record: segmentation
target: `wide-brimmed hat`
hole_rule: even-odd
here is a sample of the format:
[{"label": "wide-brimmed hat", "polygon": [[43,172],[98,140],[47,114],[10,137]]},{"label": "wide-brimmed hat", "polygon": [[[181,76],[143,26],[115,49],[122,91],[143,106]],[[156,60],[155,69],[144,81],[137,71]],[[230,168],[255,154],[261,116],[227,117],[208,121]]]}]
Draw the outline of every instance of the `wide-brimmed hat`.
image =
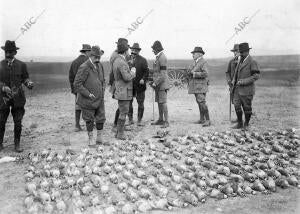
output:
[{"label": "wide-brimmed hat", "polygon": [[232,50],[229,50],[233,52],[239,51],[239,44],[234,44],[234,46]]},{"label": "wide-brimmed hat", "polygon": [[129,48],[132,49],[141,50],[140,45],[139,47],[139,43],[135,43]]},{"label": "wide-brimmed hat", "polygon": [[122,53],[128,50],[129,48],[128,44],[124,43],[121,43],[117,45],[117,51],[118,53]]},{"label": "wide-brimmed hat", "polygon": [[91,51],[91,46],[88,44],[82,44],[82,50],[81,48],[80,52]]},{"label": "wide-brimmed hat", "polygon": [[193,51],[190,53],[202,53],[204,56],[205,53],[202,48],[203,47],[195,47]]},{"label": "wide-brimmed hat", "polygon": [[151,47],[153,49],[157,51],[161,51],[164,50],[160,41],[156,40],[158,41],[155,41]]},{"label": "wide-brimmed hat", "polygon": [[128,45],[128,40],[125,38],[119,38],[117,42],[116,43],[116,44],[127,43]]},{"label": "wide-brimmed hat", "polygon": [[100,47],[98,46],[92,46],[91,51],[91,55],[93,56],[100,57],[102,55],[101,52]]},{"label": "wide-brimmed hat", "polygon": [[242,52],[247,51],[253,48],[249,48],[249,44],[247,43],[240,43],[239,46],[239,52]]},{"label": "wide-brimmed hat", "polygon": [[5,42],[5,46],[1,46],[1,48],[5,51],[15,51],[19,49],[20,48],[16,47],[15,41],[12,41],[8,40]]}]

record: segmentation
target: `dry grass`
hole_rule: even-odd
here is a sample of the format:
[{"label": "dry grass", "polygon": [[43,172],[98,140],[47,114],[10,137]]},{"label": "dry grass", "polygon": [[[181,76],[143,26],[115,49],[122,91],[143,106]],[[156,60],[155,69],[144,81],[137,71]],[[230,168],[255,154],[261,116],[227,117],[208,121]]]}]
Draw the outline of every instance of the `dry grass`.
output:
[{"label": "dry grass", "polygon": [[[87,145],[86,141],[87,137],[85,132],[73,133],[74,110],[74,97],[67,91],[62,91],[31,97],[26,108],[26,114],[24,120],[24,128],[22,144],[25,148],[25,153],[36,151],[50,147],[54,150],[63,151],[68,148],[78,150]],[[196,132],[200,133],[212,131],[223,131],[229,129],[231,125],[228,121],[228,92],[226,87],[218,86],[211,86],[207,98],[207,100],[213,125],[207,129],[192,123],[197,121],[199,117],[198,108],[196,104],[195,99],[192,95],[188,95],[186,90],[171,90],[169,94],[169,99],[168,103],[171,126],[169,129],[172,135],[180,135],[192,132]],[[252,130],[262,131],[272,129],[283,129],[293,127],[299,130],[299,87],[258,87],[253,106],[255,114],[252,121]],[[244,213],[263,213],[268,212],[279,199],[283,201],[279,206],[279,214],[286,209],[286,213],[295,213],[299,191],[295,190],[289,190],[264,198],[263,196],[244,199],[232,199],[217,203],[209,202],[200,208],[207,213],[216,213],[217,207],[221,207],[226,213],[237,212],[240,208],[247,207]],[[18,213],[22,208],[22,199],[24,196],[24,181],[23,177],[24,169],[24,165],[9,163],[1,166],[0,181],[0,191],[6,194],[1,194],[0,199],[0,213]],[[136,140],[152,137],[159,128],[148,125],[152,117],[152,95],[151,90],[148,90],[146,95],[145,108],[145,118],[146,126],[142,128],[134,126],[134,130],[131,135]],[[110,141],[114,140],[111,127],[117,102],[111,98],[110,94],[106,93],[105,100],[107,121],[105,125],[104,137]],[[12,152],[13,146],[13,124],[10,116],[7,127],[5,149],[0,155],[16,155]],[[183,211],[186,213],[200,213],[199,209],[190,209]],[[137,105],[134,101],[135,117],[136,118]],[[156,118],[157,120],[157,108],[155,105]]]}]

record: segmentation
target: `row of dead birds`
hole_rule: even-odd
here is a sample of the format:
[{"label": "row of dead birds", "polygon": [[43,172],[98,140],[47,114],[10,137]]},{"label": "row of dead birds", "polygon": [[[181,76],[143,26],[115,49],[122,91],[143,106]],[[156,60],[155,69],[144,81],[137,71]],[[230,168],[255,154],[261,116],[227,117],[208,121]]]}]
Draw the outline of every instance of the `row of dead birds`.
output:
[{"label": "row of dead birds", "polygon": [[236,132],[212,133],[205,136],[196,134],[167,139],[152,140],[148,139],[141,142],[128,141],[122,144],[113,144],[107,148],[99,146],[94,153],[84,148],[79,155],[59,154],[47,148],[40,153],[33,153],[29,155],[30,165],[25,175],[27,196],[24,203],[28,213],[64,213],[71,209],[73,213],[89,212],[96,213],[124,213],[145,212],[155,209],[168,210],[174,207],[182,208],[190,205],[196,206],[200,203],[204,203],[208,198],[223,199],[236,196],[244,197],[248,194],[256,194],[260,192],[266,194],[277,191],[277,187],[286,188],[293,186],[299,187],[300,163],[298,158],[299,148],[299,137],[293,129],[288,131],[257,133],[242,133]]}]

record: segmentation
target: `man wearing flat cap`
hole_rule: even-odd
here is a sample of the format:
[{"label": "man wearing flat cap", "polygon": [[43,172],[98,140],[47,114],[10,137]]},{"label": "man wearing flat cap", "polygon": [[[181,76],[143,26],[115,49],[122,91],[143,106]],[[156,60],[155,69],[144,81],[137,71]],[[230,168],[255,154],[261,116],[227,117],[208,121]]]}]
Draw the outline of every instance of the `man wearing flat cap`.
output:
[{"label": "man wearing flat cap", "polygon": [[69,80],[71,88],[71,93],[75,95],[75,131],[81,131],[82,129],[80,125],[80,121],[81,111],[80,107],[76,103],[77,92],[75,91],[74,87],[74,83],[75,77],[81,64],[82,64],[88,59],[90,55],[91,47],[89,44],[84,44],[83,43],[82,48],[80,51],[81,53],[71,64],[69,72]]},{"label": "man wearing flat cap", "polygon": [[[141,50],[141,49],[138,43],[134,43],[130,48],[131,50],[132,62],[132,66],[136,68],[136,76],[133,81],[133,97],[137,97],[136,98],[138,105],[138,126],[142,125],[141,121],[142,121],[144,110],[144,105],[146,86],[147,78],[148,80],[149,70],[147,60],[139,54]],[[128,118],[129,118],[129,124],[133,124],[133,100],[130,101],[130,102]]]},{"label": "man wearing flat cap", "polygon": [[104,70],[102,64],[100,63],[101,51],[98,46],[93,46],[91,49],[91,55],[79,68],[75,78],[74,85],[75,89],[78,94],[77,103],[80,107],[82,111],[82,117],[86,124],[87,131],[88,135],[88,146],[94,147],[95,145],[93,141],[93,132],[94,122],[96,122],[97,136],[96,140],[96,144],[103,144],[102,137],[103,126],[106,119],[105,117],[104,98],[105,87]]},{"label": "man wearing flat cap", "polygon": [[[232,82],[235,71],[236,67],[237,68],[239,57],[239,48],[238,50],[239,44],[234,44],[234,48],[230,51],[233,52],[234,56],[229,62],[226,73],[226,77],[227,83],[229,87],[230,95],[230,102],[234,101],[233,100],[232,88]],[[230,121],[233,123],[237,122],[237,120],[232,120],[234,121]]]},{"label": "man wearing flat cap", "polygon": [[132,81],[136,75],[136,70],[133,66],[130,70],[128,63],[126,59],[129,55],[128,50],[129,48],[127,43],[121,43],[117,45],[117,50],[118,54],[112,64],[114,79],[115,89],[113,94],[114,98],[118,100],[119,117],[117,123],[117,131],[115,136],[117,139],[124,140],[126,139],[124,132],[125,127],[126,115],[128,115],[130,102],[133,98],[133,85]]},{"label": "man wearing flat cap", "polygon": [[[259,79],[260,75],[260,71],[257,63],[249,54],[250,47],[248,43],[240,43],[239,46],[240,59],[234,74],[232,83],[233,87],[233,101],[235,109],[237,115],[238,123],[232,128],[240,129],[244,127],[245,131],[248,129],[249,123],[252,113],[252,103],[253,97],[255,93],[255,81]],[[243,125],[243,111],[245,116],[245,121]]]},{"label": "man wearing flat cap", "polygon": [[208,65],[206,61],[204,60],[203,56],[205,53],[202,48],[203,47],[195,47],[193,51],[191,52],[193,56],[194,61],[193,65],[190,66],[188,70],[188,94],[194,94],[197,102],[200,114],[200,119],[197,123],[202,124],[203,128],[211,125],[210,120],[208,107],[206,103],[206,95],[208,91],[208,82],[209,84],[208,75]]},{"label": "man wearing flat cap", "polygon": [[15,152],[22,152],[23,150],[20,146],[20,141],[22,129],[22,120],[25,113],[25,108],[24,108],[26,101],[25,94],[21,85],[25,85],[29,89],[33,89],[33,82],[29,80],[29,75],[27,71],[27,67],[25,63],[15,58],[15,56],[17,53],[18,47],[16,47],[15,42],[7,40],[4,46],[0,47],[5,51],[5,59],[1,61],[0,68],[0,152],[3,148],[3,140],[5,132],[5,128],[6,122],[10,112],[12,113],[14,124],[14,136]]},{"label": "man wearing flat cap", "polygon": [[162,128],[166,128],[169,127],[168,115],[167,98],[167,92],[170,87],[169,78],[168,79],[167,68],[167,59],[163,51],[164,50],[160,41],[155,41],[152,46],[153,53],[157,56],[154,62],[153,69],[153,81],[151,85],[151,87],[153,87],[155,91],[155,100],[158,104],[159,115],[159,119],[155,122],[150,124],[155,125],[162,125]]}]

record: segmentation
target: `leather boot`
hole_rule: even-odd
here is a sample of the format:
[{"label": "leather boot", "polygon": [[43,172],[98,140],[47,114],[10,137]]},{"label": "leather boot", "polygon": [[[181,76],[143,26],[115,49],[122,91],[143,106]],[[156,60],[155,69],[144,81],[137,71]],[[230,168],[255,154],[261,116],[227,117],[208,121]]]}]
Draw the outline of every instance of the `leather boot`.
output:
[{"label": "leather boot", "polygon": [[205,121],[202,126],[205,127],[207,127],[211,125],[209,114],[208,108],[206,104],[204,104],[202,108],[204,117],[205,119]]},{"label": "leather boot", "polygon": [[16,139],[14,140],[15,146],[15,150],[18,154],[19,153],[23,152],[23,150],[20,146],[20,139]]},{"label": "leather boot", "polygon": [[4,146],[3,148],[3,143],[5,128],[4,130],[0,130],[0,151],[3,150]]},{"label": "leather boot", "polygon": [[96,144],[101,145],[103,143],[102,134],[103,130],[97,130],[97,133]]},{"label": "leather boot", "polygon": [[80,125],[80,120],[81,110],[75,110],[75,132],[77,132],[82,131],[82,127]]},{"label": "leather boot", "polygon": [[237,119],[238,121],[236,125],[231,128],[235,129],[239,129],[243,128],[243,118],[242,120],[243,112],[242,111],[238,111],[237,113],[236,111]]},{"label": "leather boot", "polygon": [[142,121],[144,110],[143,108],[138,108],[138,120],[137,125],[139,126],[143,126]]},{"label": "leather boot", "polygon": [[126,120],[119,119],[118,122],[117,127],[117,131],[116,138],[122,140],[126,140],[126,137],[124,133],[125,121]]},{"label": "leather boot", "polygon": [[23,152],[23,150],[20,146],[20,142],[22,127],[21,123],[19,122],[20,123],[15,123],[14,128],[14,139],[15,147],[15,151],[19,153],[22,152]]},{"label": "leather boot", "polygon": [[88,134],[88,146],[92,148],[95,148],[96,146],[96,144],[94,144],[93,139],[93,131],[89,131],[87,132]]},{"label": "leather boot", "polygon": [[251,113],[245,113],[245,118],[244,129],[246,132],[249,128],[249,122],[251,118]]},{"label": "leather boot", "polygon": [[164,121],[161,119],[160,119],[155,122],[151,123],[151,125],[164,125]]},{"label": "leather boot", "polygon": [[204,113],[203,109],[202,108],[201,104],[198,104],[200,116],[200,120],[195,123],[199,124],[203,124],[205,122]]}]

